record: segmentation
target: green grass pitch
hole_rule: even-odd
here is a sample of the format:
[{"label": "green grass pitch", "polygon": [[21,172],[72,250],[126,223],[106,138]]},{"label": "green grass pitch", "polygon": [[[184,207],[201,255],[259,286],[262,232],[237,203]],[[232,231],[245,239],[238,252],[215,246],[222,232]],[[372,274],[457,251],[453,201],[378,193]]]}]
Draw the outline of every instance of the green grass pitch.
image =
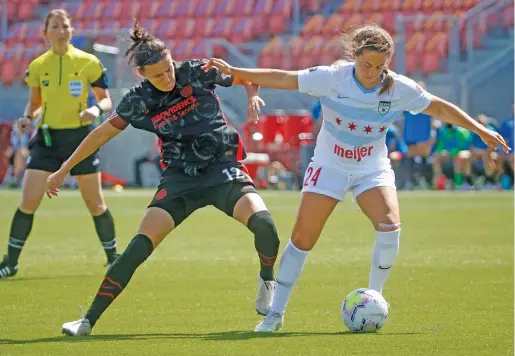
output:
[{"label": "green grass pitch", "polygon": [[[283,330],[270,336],[258,335],[251,332],[260,318],[254,313],[255,281],[258,265],[251,234],[244,227],[211,207],[198,211],[168,237],[137,272],[128,287],[99,321],[90,337],[70,338],[60,335],[61,323],[79,318],[79,306],[87,307],[94,296],[105,272],[105,258],[91,219],[77,191],[64,191],[57,199],[45,200],[36,215],[33,231],[21,256],[19,273],[13,280],[0,280],[0,355],[263,355],[513,355],[514,290],[513,261],[513,193],[486,192],[473,193],[425,192],[400,193],[402,228],[400,254],[383,293],[391,306],[389,320],[378,334],[354,334],[346,332],[339,311],[342,300],[352,289],[367,286],[370,255],[375,234],[367,219],[348,198],[337,209],[329,221],[317,246],[310,256],[289,305]],[[106,191],[106,198],[116,222],[119,250],[123,250],[133,236],[154,191],[149,190],[133,191],[120,192]],[[297,192],[264,192],[263,196],[276,221],[280,234],[282,251],[288,238],[296,212],[299,196]],[[11,219],[19,200],[19,192],[0,191],[0,253],[5,252]]]}]

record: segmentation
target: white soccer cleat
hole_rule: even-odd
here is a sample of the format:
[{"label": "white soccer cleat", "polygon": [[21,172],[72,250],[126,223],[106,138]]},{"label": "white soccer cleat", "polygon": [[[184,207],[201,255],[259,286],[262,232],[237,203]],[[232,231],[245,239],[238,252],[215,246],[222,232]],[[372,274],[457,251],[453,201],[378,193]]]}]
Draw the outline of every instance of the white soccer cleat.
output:
[{"label": "white soccer cleat", "polygon": [[272,303],[273,298],[275,289],[276,283],[275,281],[264,281],[258,272],[257,280],[258,284],[257,293],[255,304],[255,308],[257,313],[264,316],[267,315]]},{"label": "white soccer cleat", "polygon": [[266,316],[264,317],[262,321],[258,324],[254,330],[256,332],[274,332],[280,330],[284,323],[284,314],[279,313],[275,312],[271,312]]},{"label": "white soccer cleat", "polygon": [[69,336],[85,336],[90,334],[92,330],[92,328],[88,320],[84,318],[83,317],[82,319],[75,321],[64,323],[61,330],[62,334]]}]

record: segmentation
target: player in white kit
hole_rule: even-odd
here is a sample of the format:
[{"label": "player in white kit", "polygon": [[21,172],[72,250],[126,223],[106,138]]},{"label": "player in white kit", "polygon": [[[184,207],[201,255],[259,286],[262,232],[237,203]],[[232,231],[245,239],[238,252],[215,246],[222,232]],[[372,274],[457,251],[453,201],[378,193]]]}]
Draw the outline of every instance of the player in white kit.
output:
[{"label": "player in white kit", "polygon": [[352,59],[349,63],[315,67],[300,71],[236,68],[219,59],[211,59],[204,69],[215,66],[224,73],[269,88],[297,90],[320,98],[324,122],[318,138],[314,156],[305,174],[302,196],[291,238],[284,250],[281,258],[274,298],[269,313],[257,326],[255,332],[269,332],[279,330],[283,323],[285,309],[293,288],[302,271],[308,253],[314,246],[328,218],[339,201],[343,200],[347,192],[351,191],[361,209],[373,224],[376,236],[372,257],[369,287],[381,293],[399,249],[400,219],[394,176],[387,154],[385,138],[388,127],[406,111],[416,114],[423,112],[477,133],[485,143],[494,148],[500,145],[504,151],[510,151],[501,135],[482,126],[453,104],[430,94],[410,79],[388,70],[388,65],[394,52],[394,43],[387,31],[375,25],[366,25],[353,30],[343,42]]}]

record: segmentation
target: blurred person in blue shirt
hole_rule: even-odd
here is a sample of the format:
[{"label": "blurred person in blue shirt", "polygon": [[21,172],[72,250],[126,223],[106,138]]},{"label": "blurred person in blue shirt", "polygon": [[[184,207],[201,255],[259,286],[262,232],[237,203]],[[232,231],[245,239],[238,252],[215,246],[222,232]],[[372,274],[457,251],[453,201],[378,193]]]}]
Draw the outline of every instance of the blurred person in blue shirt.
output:
[{"label": "blurred person in blue shirt", "polygon": [[[499,166],[499,170],[501,178],[501,185],[506,189],[510,188],[514,182],[514,155],[513,150],[515,145],[514,138],[514,117],[512,111],[512,116],[508,119],[503,122],[499,130],[500,134],[505,138],[507,144],[512,150],[507,154],[502,151],[499,152],[499,156],[498,160]],[[515,104],[514,106],[514,112],[515,110]]]},{"label": "blurred person in blue shirt", "polygon": [[408,147],[405,142],[399,129],[394,125],[393,125],[388,128],[385,141],[391,163],[392,169],[394,170],[396,179],[396,184],[399,189],[403,188],[409,178],[406,173],[407,173],[406,165],[405,164],[408,152]]},{"label": "blurred person in blue shirt", "polygon": [[[497,185],[496,172],[496,163],[497,153],[486,145],[476,133],[472,133],[471,158],[468,164],[476,164],[479,160],[480,164],[475,166],[479,170],[484,170],[485,178],[485,182],[484,189],[492,188]],[[491,123],[491,119],[483,114],[477,115],[477,121],[490,130],[497,131],[497,130]]]},{"label": "blurred person in blue shirt", "polygon": [[[407,171],[411,184],[423,183],[421,178],[425,177],[426,183],[431,184],[431,176],[425,174],[425,166],[431,164],[431,150],[435,140],[436,131],[432,127],[432,120],[431,116],[421,113],[415,115],[405,111],[403,125],[403,138],[408,148],[407,159]],[[425,89],[425,82],[416,83],[423,89]]]}]

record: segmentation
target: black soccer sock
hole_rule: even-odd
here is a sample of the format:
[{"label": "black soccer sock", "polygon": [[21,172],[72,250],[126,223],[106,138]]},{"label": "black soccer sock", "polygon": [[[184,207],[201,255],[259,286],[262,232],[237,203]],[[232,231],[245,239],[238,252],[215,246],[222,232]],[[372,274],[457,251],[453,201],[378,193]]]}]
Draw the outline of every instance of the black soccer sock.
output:
[{"label": "black soccer sock", "polygon": [[153,246],[151,240],[145,235],[140,234],[135,236],[129,244],[127,248],[121,256],[117,258],[108,271],[85,317],[93,327],[103,313],[122,291],[127,285],[138,266],[144,262],[151,254],[153,250]]},{"label": "black soccer sock", "polygon": [[261,278],[266,281],[270,281],[274,279],[274,266],[277,256],[280,242],[278,236],[276,228],[271,215],[268,211],[261,211],[252,215],[248,220],[247,226],[249,230],[253,232],[255,237],[255,247],[259,257],[261,269],[260,274]]},{"label": "black soccer sock", "polygon": [[98,216],[93,216],[96,231],[100,240],[102,244],[109,262],[113,256],[116,252],[116,247],[115,230],[113,218],[108,208],[104,213]]},{"label": "black soccer sock", "polygon": [[470,175],[466,175],[464,178],[467,183],[472,187],[474,186],[474,182],[471,176]]},{"label": "black soccer sock", "polygon": [[23,212],[19,209],[17,209],[14,215],[12,222],[10,231],[10,235],[8,243],[8,253],[9,263],[13,265],[17,264],[19,256],[30,233],[32,228],[33,222],[34,214],[27,214]]}]

